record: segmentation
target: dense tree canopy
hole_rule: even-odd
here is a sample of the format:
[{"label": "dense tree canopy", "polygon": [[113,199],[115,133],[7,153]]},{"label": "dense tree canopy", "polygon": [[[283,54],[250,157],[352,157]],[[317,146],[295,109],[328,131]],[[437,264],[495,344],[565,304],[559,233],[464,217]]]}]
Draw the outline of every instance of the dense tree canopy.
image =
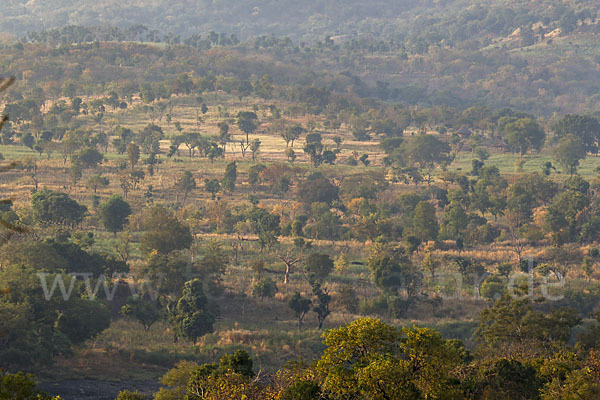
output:
[{"label": "dense tree canopy", "polygon": [[166,254],[175,250],[188,249],[192,242],[192,236],[188,227],[183,224],[175,217],[171,211],[159,206],[156,206],[148,210],[148,214],[143,222],[147,228],[141,239],[141,247],[144,252],[149,253],[155,250],[160,253]]},{"label": "dense tree canopy", "polygon": [[46,223],[52,223],[72,225],[81,222],[87,210],[85,206],[79,204],[65,193],[45,189],[34,194],[31,200],[34,216],[39,222]]},{"label": "dense tree canopy", "polygon": [[117,232],[122,230],[132,212],[130,205],[119,196],[115,195],[110,198],[99,206],[98,212],[106,229],[116,235]]}]

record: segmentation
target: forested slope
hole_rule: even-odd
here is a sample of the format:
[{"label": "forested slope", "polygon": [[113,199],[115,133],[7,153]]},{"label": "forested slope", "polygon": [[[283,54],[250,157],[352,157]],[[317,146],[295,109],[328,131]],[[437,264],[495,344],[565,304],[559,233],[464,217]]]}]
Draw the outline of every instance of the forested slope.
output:
[{"label": "forested slope", "polygon": [[486,39],[507,35],[522,26],[539,23],[565,28],[568,32],[583,20],[594,18],[599,6],[592,0],[574,1],[543,0],[535,2],[515,0],[484,0],[475,5],[471,1],[461,0],[438,1],[434,0],[385,0],[365,1],[361,0],[307,1],[275,0],[201,1],[185,0],[174,2],[166,0],[110,0],[90,1],[57,0],[52,2],[36,0],[10,0],[4,2],[0,31],[21,35],[27,32],[73,24],[89,26],[110,24],[123,27],[135,24],[145,24],[151,29],[185,35],[207,32],[211,30],[235,33],[243,38],[270,33],[304,40],[326,35],[377,34],[393,40],[411,36],[419,41],[451,43],[478,38]]}]

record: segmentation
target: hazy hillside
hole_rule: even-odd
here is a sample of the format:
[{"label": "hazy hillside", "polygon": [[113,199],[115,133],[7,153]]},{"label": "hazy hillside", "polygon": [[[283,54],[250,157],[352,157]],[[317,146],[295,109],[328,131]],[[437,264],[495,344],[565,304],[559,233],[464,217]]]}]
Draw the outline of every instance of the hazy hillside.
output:
[{"label": "hazy hillside", "polygon": [[335,35],[370,33],[396,39],[409,36],[427,41],[450,43],[479,37],[483,39],[507,35],[521,26],[535,24],[572,26],[577,24],[577,20],[595,16],[599,4],[591,0],[575,1],[559,1],[485,0],[476,5],[466,0],[378,0],[370,1],[354,0],[310,1],[272,0],[238,0],[233,2],[218,0],[183,0],[175,2],[166,0],[84,0],[80,1],[70,0],[43,1],[39,0],[6,0],[0,24],[0,31],[21,35],[29,31],[53,28],[71,24],[90,26],[108,24],[122,27],[140,23],[164,33],[171,32],[185,36],[212,30],[236,34],[243,38],[250,36],[273,33],[279,36],[288,35],[296,39],[310,39],[328,34]]},{"label": "hazy hillside", "polygon": [[[600,0],[0,0],[0,400],[143,400],[386,399],[505,400],[600,399]],[[54,396],[37,393],[36,383]]]},{"label": "hazy hillside", "polygon": [[410,104],[446,105],[459,108],[480,104],[496,107],[510,107],[542,115],[573,112],[597,112],[599,102],[600,56],[598,13],[599,6],[596,1],[520,0],[484,0],[475,5],[470,0],[378,0],[372,1],[344,0],[295,2],[288,0],[239,0],[232,2],[201,0],[170,2],[166,0],[81,0],[32,1],[10,0],[0,20],[0,32],[52,47],[95,41],[106,42],[158,42],[189,45],[204,50],[214,47],[236,47],[243,52],[267,51],[274,59],[305,66],[314,71],[345,71],[380,89],[374,95],[382,99]]}]

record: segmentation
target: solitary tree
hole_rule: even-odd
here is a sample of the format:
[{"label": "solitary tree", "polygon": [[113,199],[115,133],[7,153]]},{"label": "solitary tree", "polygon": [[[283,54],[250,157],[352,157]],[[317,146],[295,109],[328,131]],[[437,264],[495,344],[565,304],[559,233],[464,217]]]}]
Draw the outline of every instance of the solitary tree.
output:
[{"label": "solitary tree", "polygon": [[98,188],[101,187],[105,187],[109,185],[109,179],[98,174],[95,174],[88,179],[87,183],[87,187],[91,189],[96,193]]},{"label": "solitary tree", "polygon": [[334,263],[332,259],[327,254],[323,254],[313,253],[306,258],[306,269],[309,275],[312,279],[321,280],[325,279],[332,271],[334,267]]},{"label": "solitary tree", "polygon": [[216,315],[209,308],[208,300],[204,293],[202,280],[194,279],[185,283],[182,294],[177,303],[172,319],[177,335],[195,342],[201,337],[214,331],[213,325],[216,319]]},{"label": "solitary tree", "polygon": [[39,222],[44,223],[52,223],[73,225],[82,221],[87,210],[85,206],[79,204],[65,193],[44,189],[33,194],[31,201],[32,205],[33,213],[34,218]]},{"label": "solitary tree", "polygon": [[140,156],[140,150],[139,146],[134,143],[129,143],[127,146],[126,150],[131,167],[134,170],[135,166],[139,160]]},{"label": "solitary tree", "polygon": [[525,247],[525,241],[522,234],[522,227],[531,221],[533,210],[535,206],[535,199],[530,189],[520,182],[516,182],[507,189],[507,201],[506,214],[507,230],[520,265],[522,259],[522,253]]},{"label": "solitary tree", "polygon": [[252,156],[252,160],[255,161],[257,156],[260,151],[261,141],[258,139],[254,139],[252,143],[250,145],[250,149]]},{"label": "solitary tree", "polygon": [[219,133],[218,142],[222,147],[223,151],[223,155],[225,152],[227,142],[228,144],[231,140],[231,136],[229,133],[229,125],[225,122],[223,122],[218,124],[219,129]]},{"label": "solitary tree", "polygon": [[577,171],[580,161],[586,157],[586,149],[584,144],[581,139],[572,134],[569,134],[560,139],[554,150],[554,158],[571,176]]},{"label": "solitary tree", "polygon": [[150,209],[148,214],[144,219],[143,224],[145,231],[142,235],[140,243],[140,248],[144,253],[149,254],[155,251],[162,254],[167,254],[175,250],[186,249],[190,247],[193,239],[189,228],[180,222],[171,211],[161,206],[155,206]]},{"label": "solitary tree", "polygon": [[175,186],[179,197],[179,193],[183,193],[182,204],[185,204],[189,192],[196,188],[196,183],[195,179],[190,171],[184,171],[183,175],[176,181]]},{"label": "solitary tree", "polygon": [[381,289],[390,294],[397,295],[404,293],[407,301],[410,302],[414,300],[420,291],[422,280],[422,275],[409,260],[401,249],[392,248],[386,245],[375,243],[370,250],[370,255],[368,261],[368,266],[371,271],[374,283]]},{"label": "solitary tree", "polygon": [[126,304],[121,309],[121,314],[132,318],[140,322],[143,326],[145,331],[148,331],[152,325],[160,319],[161,313],[156,302],[144,296],[135,295],[129,298]]},{"label": "solitary tree", "polygon": [[323,150],[322,137],[320,133],[311,133],[307,135],[306,140],[305,146],[303,150],[305,154],[309,155],[313,164],[315,168],[319,166],[323,161]]},{"label": "solitary tree", "polygon": [[309,177],[298,185],[297,192],[298,200],[307,204],[322,203],[331,204],[333,201],[338,199],[339,191],[338,187],[333,184],[326,178],[321,175],[316,175],[316,174]]},{"label": "solitary tree", "polygon": [[248,111],[242,111],[238,113],[237,119],[237,123],[240,130],[246,134],[246,144],[249,144],[249,134],[254,133],[258,127],[258,123],[257,122],[258,118],[256,113]]},{"label": "solitary tree", "polygon": [[277,291],[277,286],[275,282],[271,278],[267,277],[256,283],[253,288],[253,296],[262,298],[261,299],[274,297]]},{"label": "solitary tree", "polygon": [[213,200],[216,198],[216,193],[218,193],[221,187],[219,180],[215,179],[207,179],[209,178],[205,179],[205,190],[209,193],[210,193]]},{"label": "solitary tree", "polygon": [[399,159],[400,163],[406,163],[417,168],[427,173],[427,179],[428,185],[431,181],[431,175],[435,166],[443,163],[449,161],[450,148],[448,144],[442,141],[433,135],[425,134],[420,134],[402,143],[402,153]]},{"label": "solitary tree", "polygon": [[298,324],[298,329],[301,330],[303,321],[304,318],[309,311],[312,303],[310,299],[302,297],[299,292],[295,292],[288,302],[288,306],[295,312],[297,318]]},{"label": "solitary tree", "polygon": [[174,140],[174,146],[178,147],[179,144],[182,143],[188,148],[188,152],[190,159],[193,155],[194,151],[200,144],[202,138],[200,134],[196,132],[189,132],[176,136]]},{"label": "solitary tree", "polygon": [[598,145],[600,141],[600,122],[595,118],[591,116],[578,115],[570,114],[563,117],[552,127],[557,137],[562,138],[571,134],[579,138],[585,147],[587,152],[596,153],[598,152]]},{"label": "solitary tree", "polygon": [[430,202],[422,201],[417,204],[414,212],[413,223],[413,234],[422,241],[428,241],[437,239],[439,228],[436,216],[435,207]]},{"label": "solitary tree", "polygon": [[509,145],[518,151],[521,156],[527,153],[527,151],[531,149],[539,151],[545,142],[546,135],[543,129],[537,122],[530,118],[522,118],[508,124],[504,128],[504,138]]},{"label": "solitary tree", "polygon": [[74,154],[73,157],[77,159],[77,161],[81,163],[82,167],[87,168],[95,168],[101,163],[103,159],[103,155],[94,148],[88,147]]},{"label": "solitary tree", "polygon": [[267,210],[256,207],[249,212],[248,217],[253,231],[258,235],[261,248],[261,250],[265,248],[270,249],[274,243],[275,244],[280,233],[280,219],[279,215],[271,214]]},{"label": "solitary tree", "polygon": [[313,311],[317,314],[317,318],[318,328],[322,330],[323,323],[330,313],[329,305],[332,297],[328,294],[327,290],[323,289],[320,283],[316,282],[311,283],[313,295],[316,297],[316,303],[314,303]]},{"label": "solitary tree", "polygon": [[294,141],[298,139],[306,130],[300,125],[296,124],[291,126],[286,127],[281,133],[282,138],[286,141],[286,147],[294,146]]},{"label": "solitary tree", "polygon": [[98,209],[98,213],[105,228],[109,231],[113,233],[116,238],[117,231],[122,231],[123,227],[126,223],[128,218],[131,214],[131,206],[118,195],[114,195],[105,202],[100,204]]},{"label": "solitary tree", "polygon": [[343,286],[338,290],[337,303],[343,307],[349,313],[355,314],[358,311],[359,301],[358,295],[352,286],[347,284]]},{"label": "solitary tree", "polygon": [[234,162],[230,162],[232,163],[227,164],[224,176],[221,182],[222,187],[230,193],[234,191],[237,178],[237,164]]},{"label": "solitary tree", "polygon": [[290,275],[294,266],[303,260],[302,256],[297,256],[299,255],[294,254],[293,248],[289,248],[286,253],[282,253],[277,256],[285,265],[286,267],[284,275],[284,284],[288,285]]}]

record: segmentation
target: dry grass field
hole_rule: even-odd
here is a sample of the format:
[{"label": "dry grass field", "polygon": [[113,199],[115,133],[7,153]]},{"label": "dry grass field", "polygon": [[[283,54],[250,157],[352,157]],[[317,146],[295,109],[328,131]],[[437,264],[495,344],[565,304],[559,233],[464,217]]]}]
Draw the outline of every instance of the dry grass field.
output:
[{"label": "dry grass field", "polygon": [[[173,335],[167,323],[159,322],[145,333],[137,323],[123,319],[115,321],[109,329],[77,350],[75,357],[60,359],[56,367],[40,372],[45,379],[72,377],[104,379],[155,379],[178,360],[189,359],[211,362],[240,345],[250,350],[258,369],[273,370],[288,360],[297,358],[314,359],[322,349],[322,331],[315,329],[313,320],[306,321],[306,329],[297,331],[295,317],[287,305],[287,296],[296,291],[309,296],[311,290],[300,268],[294,272],[288,285],[283,284],[284,264],[271,255],[261,252],[255,235],[243,230],[236,233],[207,233],[204,228],[211,223],[204,211],[213,201],[202,185],[205,179],[221,179],[227,163],[237,161],[238,175],[236,190],[231,194],[219,194],[219,201],[233,207],[247,204],[250,197],[257,196],[261,205],[281,213],[282,219],[290,218],[297,206],[293,200],[283,200],[262,192],[255,194],[248,180],[248,169],[256,163],[286,163],[284,139],[270,129],[270,112],[266,104],[259,104],[257,113],[262,124],[250,138],[261,140],[260,152],[254,162],[249,154],[242,158],[238,142],[245,137],[234,122],[238,111],[251,109],[247,102],[240,102],[234,97],[219,93],[205,97],[209,112],[202,116],[194,98],[174,97],[170,124],[164,118],[151,119],[140,100],[136,98],[127,110],[108,111],[100,123],[84,116],[82,128],[106,132],[112,140],[117,125],[139,131],[152,122],[161,126],[166,136],[161,143],[160,163],[153,176],[148,175],[126,195],[134,210],[142,210],[147,204],[146,192],[152,185],[154,202],[173,203],[178,199],[174,184],[184,171],[191,171],[198,185],[177,212],[183,219],[195,214],[191,225],[195,235],[195,250],[212,239],[221,242],[231,256],[230,265],[222,280],[226,292],[217,301],[221,309],[215,333],[207,335],[194,345],[186,342],[173,343]],[[58,152],[40,155],[23,146],[0,146],[0,152],[6,160],[27,160],[35,162],[36,170],[15,170],[3,175],[0,184],[0,196],[13,198],[17,212],[27,221],[34,174],[39,187],[64,191],[91,210],[90,215],[78,230],[95,232],[95,250],[111,254],[127,234],[132,236],[132,269],[141,262],[137,246],[139,213],[131,217],[129,231],[116,236],[98,229],[98,221],[93,211],[92,190],[85,186],[90,176],[100,173],[109,179],[110,185],[98,189],[96,195],[103,199],[120,192],[120,165],[127,161],[127,156],[117,154],[111,145],[100,168],[85,170],[78,184],[72,185],[69,166]],[[395,324],[406,326],[416,324],[433,326],[451,333],[469,341],[474,328],[474,317],[486,304],[472,286],[455,287],[456,266],[443,261],[459,253],[449,245],[432,253],[441,263],[437,282],[429,282],[431,288],[439,293],[459,293],[460,299],[420,304],[409,310],[404,319],[386,318]],[[341,285],[351,284],[362,302],[375,299],[378,293],[365,264],[369,242],[314,240],[312,246],[336,258],[342,254],[351,262],[343,269],[337,269],[328,280],[327,289],[335,300]],[[322,132],[325,147],[334,148],[333,136],[343,137],[342,149],[336,166],[322,165],[319,170],[335,181],[369,169],[386,172],[377,140],[357,142],[346,127],[334,132],[322,129],[324,121],[312,117],[316,130]],[[217,135],[219,122],[229,122],[233,142],[227,145],[224,158],[212,161],[197,156],[189,157],[183,145],[175,156],[167,158],[171,138],[178,133],[174,122],[179,122],[184,132],[196,131],[208,136]],[[461,255],[491,267],[499,260],[515,260],[515,253],[509,241],[465,250]],[[273,299],[260,300],[252,296],[252,288],[259,278],[249,267],[253,258],[267,259],[266,269],[277,282],[279,291]],[[503,174],[510,176],[515,173],[516,156],[493,153],[487,163],[498,166]],[[348,314],[335,304],[323,327],[329,328],[354,320],[360,314]],[[308,174],[310,160],[303,152],[304,140],[300,139],[293,145],[298,157],[295,162],[302,174]],[[550,157],[543,151],[540,155],[526,156],[524,172],[538,171]],[[460,153],[449,167],[451,171],[469,172],[472,153]],[[600,158],[590,157],[581,166],[581,174],[588,179],[596,176],[595,168],[600,165]],[[369,167],[345,165],[344,160],[357,154],[369,154]],[[395,196],[415,187],[395,182],[387,190],[388,195]],[[305,117],[293,117],[288,122],[306,125],[310,120]],[[524,254],[534,255],[544,249],[539,247],[524,248]],[[291,239],[281,239],[282,246],[291,246]],[[423,253],[416,253],[417,260],[423,257]],[[582,279],[575,271],[573,278]]]}]

